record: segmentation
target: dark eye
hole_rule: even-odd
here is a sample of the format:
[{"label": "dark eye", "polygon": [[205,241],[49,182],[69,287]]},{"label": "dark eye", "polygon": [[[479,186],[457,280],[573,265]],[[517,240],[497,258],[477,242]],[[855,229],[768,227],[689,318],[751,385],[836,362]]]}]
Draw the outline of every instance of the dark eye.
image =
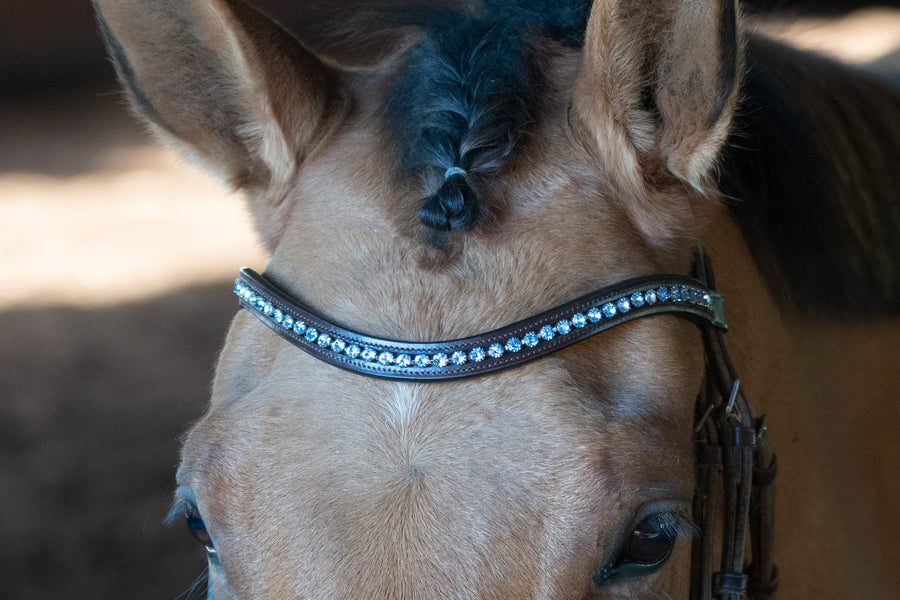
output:
[{"label": "dark eye", "polygon": [[671,520],[661,515],[654,515],[641,521],[633,531],[619,560],[623,564],[641,565],[646,568],[660,566],[671,555],[677,535],[676,528]]},{"label": "dark eye", "polygon": [[186,524],[192,536],[199,542],[206,547],[209,552],[213,547],[213,543],[202,518],[196,506],[191,505],[186,508],[184,516]]},{"label": "dark eye", "polygon": [[605,567],[594,578],[595,585],[599,586],[613,578],[626,578],[651,574],[663,566],[671,555],[680,530],[684,527],[681,516],[668,513],[660,513],[644,518],[633,528],[618,556]]}]

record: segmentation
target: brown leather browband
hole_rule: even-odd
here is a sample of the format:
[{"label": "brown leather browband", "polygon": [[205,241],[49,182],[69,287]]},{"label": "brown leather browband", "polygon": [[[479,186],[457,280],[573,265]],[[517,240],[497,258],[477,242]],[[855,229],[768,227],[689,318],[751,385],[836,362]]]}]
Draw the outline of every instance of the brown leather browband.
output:
[{"label": "brown leather browband", "polygon": [[668,313],[679,315],[726,330],[722,298],[698,279],[677,275],[658,275],[635,278],[612,285],[540,314],[487,333],[457,340],[425,343],[381,339],[348,330],[309,311],[263,276],[245,267],[235,283],[235,292],[243,306],[279,335],[300,349],[330,364],[365,375],[402,380],[436,381],[472,377],[513,367],[541,357],[628,321],[655,314]]}]

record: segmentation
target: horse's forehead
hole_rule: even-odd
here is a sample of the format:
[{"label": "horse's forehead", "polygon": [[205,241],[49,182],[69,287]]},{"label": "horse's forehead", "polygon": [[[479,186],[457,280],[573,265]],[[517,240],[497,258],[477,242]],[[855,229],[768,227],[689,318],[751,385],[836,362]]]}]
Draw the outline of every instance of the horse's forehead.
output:
[{"label": "horse's forehead", "polygon": [[428,230],[418,220],[420,197],[392,175],[390,157],[379,154],[380,144],[376,132],[350,134],[340,148],[311,164],[297,186],[290,220],[268,266],[268,274],[310,308],[351,329],[386,338],[431,341],[468,336],[514,322],[624,278],[659,271],[686,271],[689,265],[651,247],[625,218],[595,172],[578,167],[575,149],[564,162],[565,151],[550,152],[552,160],[537,156],[545,151],[538,149],[511,172],[498,177],[487,186],[496,213],[474,231],[444,233]]},{"label": "horse's forehead", "polygon": [[[513,498],[515,490],[539,503],[560,503],[558,510],[602,514],[604,505],[629,502],[609,496],[652,485],[676,497],[688,496],[690,441],[690,400],[700,385],[703,364],[697,344],[684,343],[687,323],[668,319],[638,321],[548,357],[493,376],[442,384],[381,381],[346,372],[322,363],[278,339],[274,347],[256,344],[274,336],[248,315],[242,313],[234,325],[246,334],[230,338],[221,358],[228,367],[219,371],[212,408],[186,441],[184,471],[202,493],[241,506],[251,496],[253,506],[281,504],[285,498],[268,490],[286,488],[299,492],[307,513],[327,495],[335,504],[353,503],[412,481],[430,481],[433,502],[447,502],[463,488],[473,498],[501,483]],[[457,490],[435,491],[434,481],[452,481]],[[234,506],[220,512],[236,519]]]}]

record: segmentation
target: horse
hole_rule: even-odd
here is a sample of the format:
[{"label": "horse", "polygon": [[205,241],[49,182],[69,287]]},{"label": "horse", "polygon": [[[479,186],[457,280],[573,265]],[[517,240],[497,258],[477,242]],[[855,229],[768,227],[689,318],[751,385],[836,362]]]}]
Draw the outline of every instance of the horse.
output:
[{"label": "horse", "polygon": [[[344,600],[686,598],[793,598],[888,598],[900,585],[893,544],[900,534],[900,446],[897,442],[900,328],[900,94],[864,72],[777,43],[748,28],[734,0],[344,2],[314,7],[331,18],[316,44],[303,44],[261,12],[239,0],[94,0],[107,48],[131,105],[156,136],[245,196],[258,233],[271,257],[263,275],[243,270],[234,287],[241,304],[220,354],[208,410],[184,438],[174,511],[208,552],[208,598]],[[369,57],[365,64],[339,60],[340,47]]]}]

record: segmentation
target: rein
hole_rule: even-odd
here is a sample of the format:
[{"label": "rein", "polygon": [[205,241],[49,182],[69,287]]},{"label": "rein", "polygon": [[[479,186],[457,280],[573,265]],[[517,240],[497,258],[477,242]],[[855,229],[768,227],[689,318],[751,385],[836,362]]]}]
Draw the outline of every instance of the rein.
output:
[{"label": "rein", "polygon": [[[742,390],[722,334],[727,330],[722,296],[715,290],[709,261],[698,252],[694,278],[677,275],[650,275],[619,282],[537,315],[490,332],[456,340],[428,343],[382,339],[348,330],[312,312],[260,274],[244,267],[233,287],[241,306],[294,346],[329,364],[363,375],[407,381],[444,381],[477,376],[513,367],[544,356],[629,321],[650,315],[669,313],[693,320],[702,330],[706,359],[706,376],[695,407],[696,483],[692,516],[702,531],[693,541],[690,600],[739,600],[742,596],[754,600],[774,600],[778,583],[773,551],[775,477],[777,466],[762,417],[757,419]],[[715,531],[722,514],[721,559],[718,571],[714,571]],[[745,552],[749,533],[752,563],[745,568]]]}]

